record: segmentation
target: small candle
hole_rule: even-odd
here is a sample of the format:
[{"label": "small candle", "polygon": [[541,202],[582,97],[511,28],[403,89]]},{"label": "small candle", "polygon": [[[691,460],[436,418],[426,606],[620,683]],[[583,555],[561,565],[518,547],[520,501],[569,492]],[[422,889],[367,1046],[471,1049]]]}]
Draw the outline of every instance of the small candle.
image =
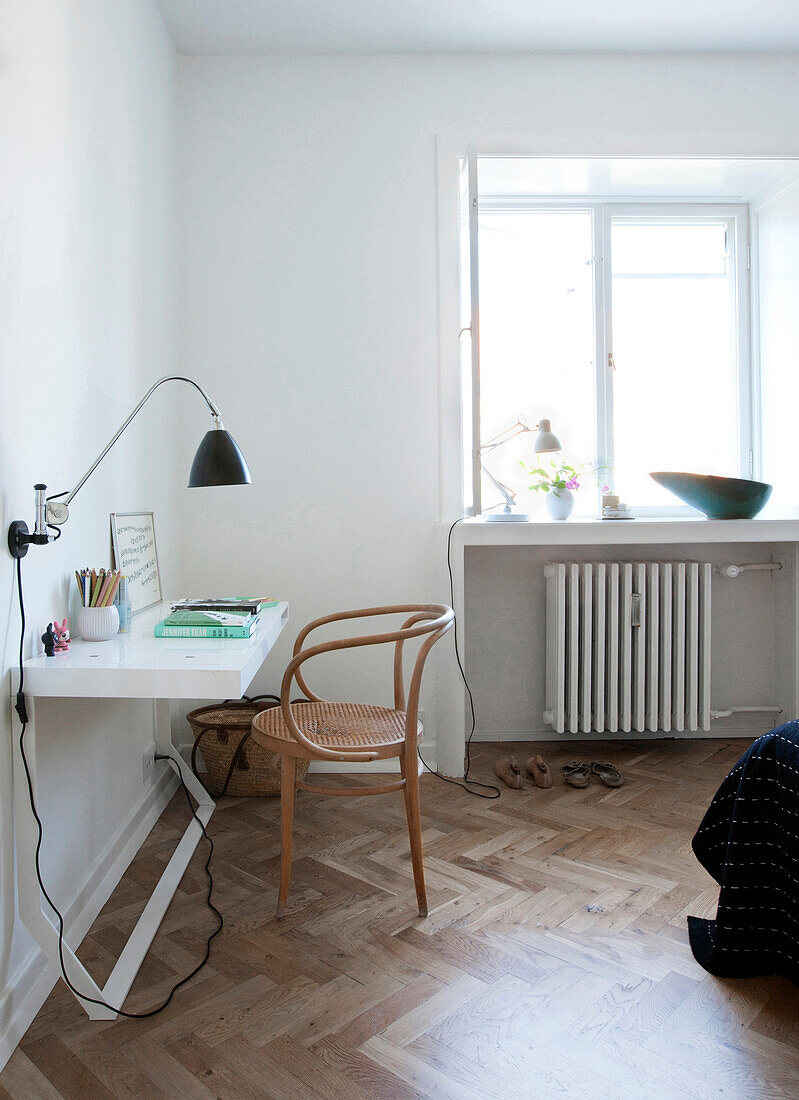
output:
[{"label": "small candle", "polygon": [[602,499],[603,507],[618,508],[619,504],[619,495],[603,495]]}]

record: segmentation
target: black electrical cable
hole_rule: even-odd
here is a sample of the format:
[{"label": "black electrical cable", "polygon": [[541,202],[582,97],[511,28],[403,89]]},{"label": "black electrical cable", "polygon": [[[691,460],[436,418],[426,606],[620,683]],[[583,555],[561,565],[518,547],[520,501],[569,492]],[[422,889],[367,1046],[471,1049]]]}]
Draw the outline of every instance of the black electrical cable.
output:
[{"label": "black electrical cable", "polygon": [[[471,723],[465,746],[466,766],[463,780],[454,779],[443,775],[438,771],[431,768],[424,760],[419,749],[417,749],[420,760],[428,772],[445,782],[458,786],[473,796],[491,800],[501,797],[501,791],[497,786],[469,779],[471,764],[471,743],[476,727],[475,709],[473,695],[464,670],[460,655],[458,641],[458,624],[456,616],[453,627],[453,635],[455,655],[460,674],[467,692],[470,707]],[[454,581],[451,560],[451,542],[454,529],[465,517],[460,517],[450,527],[447,539],[447,563],[449,576],[451,605],[454,605]],[[495,793],[489,794],[470,789],[467,784]]]},{"label": "black electrical cable", "polygon": [[[52,541],[56,541],[60,538],[62,533],[60,526],[47,522],[46,526],[50,528],[56,532]],[[50,495],[46,497],[46,501],[57,499],[66,495],[70,491],[62,491],[62,492]]]},{"label": "black electrical cable", "polygon": [[[207,906],[217,917],[217,927],[207,938],[204,956],[200,962],[193,970],[174,985],[161,1005],[148,1011],[139,1013],[129,1012],[111,1005],[101,999],[88,996],[80,992],[69,979],[66,971],[63,952],[64,938],[64,922],[62,914],[51,898],[43,882],[40,865],[40,854],[43,841],[43,827],[35,803],[32,779],[24,745],[25,735],[29,721],[25,704],[24,687],[24,643],[26,624],[22,583],[21,558],[17,558],[17,587],[21,622],[19,652],[19,686],[16,698],[16,709],[21,722],[19,747],[26,777],[31,808],[37,827],[38,835],[35,853],[35,868],[39,887],[43,896],[55,914],[58,922],[58,941],[61,976],[67,986],[81,1001],[107,1008],[122,1017],[136,1019],[148,1018],[156,1015],[169,1005],[175,992],[197,974],[209,959],[212,940],[221,932],[224,923],[222,915],[212,901],[213,881],[210,864],[214,848],[212,841],[194,808],[189,792],[178,767],[178,777],[192,815],[198,823],[209,848],[205,868],[208,880]],[[156,753],[155,759],[171,759],[177,764],[172,755]]]}]

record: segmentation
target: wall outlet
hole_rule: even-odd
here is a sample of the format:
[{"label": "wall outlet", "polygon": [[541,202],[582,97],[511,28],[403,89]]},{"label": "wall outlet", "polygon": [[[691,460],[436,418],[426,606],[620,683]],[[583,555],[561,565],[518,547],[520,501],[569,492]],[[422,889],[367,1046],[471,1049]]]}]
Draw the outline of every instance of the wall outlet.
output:
[{"label": "wall outlet", "polygon": [[155,764],[155,755],[156,747],[154,741],[145,749],[142,760],[142,767],[143,781],[147,781],[151,774]]}]

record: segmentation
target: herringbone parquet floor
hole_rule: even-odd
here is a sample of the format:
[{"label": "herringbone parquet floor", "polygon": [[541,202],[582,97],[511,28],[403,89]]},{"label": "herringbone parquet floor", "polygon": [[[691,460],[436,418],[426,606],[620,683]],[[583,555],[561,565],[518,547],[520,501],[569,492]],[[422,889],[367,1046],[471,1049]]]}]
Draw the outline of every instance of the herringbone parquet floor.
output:
[{"label": "herringbone parquet floor", "polygon": [[[687,941],[685,914],[713,915],[718,890],[690,852],[690,838],[718,784],[745,747],[745,742],[700,741],[540,746],[558,777],[552,790],[503,791],[501,801],[480,801],[427,775],[422,784],[430,917],[421,921],[416,913],[402,803],[397,794],[368,799],[298,796],[294,885],[288,917],[274,920],[279,852],[277,800],[225,800],[212,819],[218,902],[227,920],[208,965],[162,1014],[150,1020],[90,1023],[59,982],[0,1077],[0,1097],[83,1100],[114,1097],[213,1100],[333,1098],[618,1098],[799,1097],[799,988],[774,978],[729,981],[712,978],[694,963]],[[100,978],[108,973],[151,885],[170,855],[188,812],[178,793],[82,945],[81,956]],[[203,907],[202,860],[197,854],[127,1003],[135,1011],[152,1005],[197,958],[212,920]],[[621,765],[628,783],[614,792],[595,781],[582,792],[558,781],[563,760],[597,756]],[[476,746],[476,775],[490,778],[497,746]],[[533,747],[517,746],[522,761]]]}]

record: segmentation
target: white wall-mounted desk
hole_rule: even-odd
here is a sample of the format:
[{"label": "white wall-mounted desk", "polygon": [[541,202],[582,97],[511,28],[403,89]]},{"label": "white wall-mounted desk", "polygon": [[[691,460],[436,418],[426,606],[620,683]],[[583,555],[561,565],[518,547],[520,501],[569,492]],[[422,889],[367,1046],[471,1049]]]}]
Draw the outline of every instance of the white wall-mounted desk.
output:
[{"label": "white wall-mounted desk", "polygon": [[[197,813],[205,826],[216,805],[183,761],[172,742],[169,701],[181,698],[221,700],[243,696],[288,621],[288,603],[264,610],[251,639],[156,639],[153,635],[154,624],[170,612],[168,601],[134,617],[131,632],[99,644],[73,640],[68,653],[52,657],[37,656],[24,661],[25,691],[29,721],[24,742],[35,798],[37,794],[36,698],[153,699],[156,752],[170,756],[172,769],[181,777],[198,804]],[[121,1007],[203,832],[193,817],[103,988],[98,987],[66,942],[62,948],[70,981],[86,996]],[[50,960],[59,965],[58,931],[49,910],[45,911],[34,867],[38,831],[31,809],[18,736],[15,741],[14,794],[19,916]],[[77,997],[91,1019],[115,1019],[117,1013]],[[16,676],[11,689],[16,693]]]}]

